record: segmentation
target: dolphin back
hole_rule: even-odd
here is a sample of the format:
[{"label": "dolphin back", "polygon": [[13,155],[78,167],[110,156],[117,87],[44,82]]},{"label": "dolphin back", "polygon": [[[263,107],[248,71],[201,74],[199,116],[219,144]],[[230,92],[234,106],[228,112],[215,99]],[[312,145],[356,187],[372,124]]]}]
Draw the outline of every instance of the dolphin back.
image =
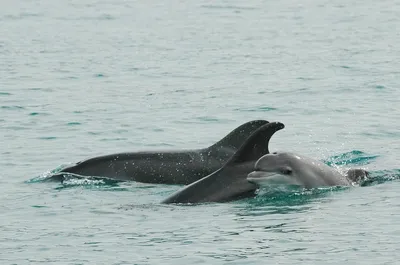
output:
[{"label": "dolphin back", "polygon": [[74,165],[62,169],[60,173],[70,173],[85,176],[92,176],[149,183],[178,184],[188,184],[198,180],[210,174],[223,166],[249,136],[262,125],[268,124],[268,121],[262,120],[254,120],[243,124],[232,131],[222,139],[211,146],[207,148],[190,150],[180,150],[144,152],[130,152],[99,156],[78,162]]}]

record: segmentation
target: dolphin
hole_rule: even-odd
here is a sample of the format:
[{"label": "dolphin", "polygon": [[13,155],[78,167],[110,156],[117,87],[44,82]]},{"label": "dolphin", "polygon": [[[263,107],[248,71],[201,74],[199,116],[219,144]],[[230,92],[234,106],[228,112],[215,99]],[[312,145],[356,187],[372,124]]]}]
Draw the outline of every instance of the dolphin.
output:
[{"label": "dolphin", "polygon": [[352,169],[343,175],[334,168],[327,165],[319,161],[303,155],[291,152],[273,152],[275,153],[263,155],[255,164],[254,171],[248,175],[247,180],[251,183],[257,184],[259,186],[268,186],[285,185],[301,187],[307,189],[330,186],[350,186],[361,181],[363,179],[369,175],[365,170],[359,169]]},{"label": "dolphin", "polygon": [[255,162],[262,156],[269,153],[269,141],[273,134],[279,130],[284,128],[284,124],[277,122],[273,122],[264,125],[257,129],[243,144],[240,148],[229,160],[224,166],[211,174],[189,185],[184,187],[162,201],[162,203],[193,203],[216,202],[225,202],[254,196],[258,186],[247,181],[247,176],[254,168]]},{"label": "dolphin", "polygon": [[270,122],[263,120],[254,120],[243,124],[232,131],[222,139],[209,147],[201,149],[192,150],[172,151],[134,152],[120,153],[96,157],[85,160],[63,169],[49,178],[60,181],[64,180],[65,175],[72,174],[83,176],[97,177],[101,177],[125,181],[134,181],[146,183],[163,184],[182,184],[186,185],[212,173],[224,165],[250,135],[261,126]]}]

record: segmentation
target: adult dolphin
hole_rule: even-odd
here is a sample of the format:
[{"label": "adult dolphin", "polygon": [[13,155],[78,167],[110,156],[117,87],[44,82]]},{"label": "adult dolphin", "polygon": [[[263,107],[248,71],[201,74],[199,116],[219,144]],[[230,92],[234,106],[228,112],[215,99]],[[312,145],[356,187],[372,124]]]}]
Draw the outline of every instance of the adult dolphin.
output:
[{"label": "adult dolphin", "polygon": [[254,168],[255,162],[262,156],[269,153],[269,141],[273,134],[279,130],[284,128],[284,124],[277,122],[273,122],[262,126],[253,133],[243,144],[240,148],[224,166],[211,174],[179,190],[161,202],[163,203],[193,203],[216,202],[224,202],[254,196],[258,186],[247,181],[247,176]]},{"label": "adult dolphin", "polygon": [[364,180],[368,175],[367,171],[360,169],[350,169],[347,173],[343,175],[337,170],[319,161],[303,155],[291,152],[273,152],[275,153],[263,155],[255,164],[255,170],[248,175],[248,181],[259,186],[264,186],[285,185],[296,186],[308,189],[329,186],[349,186]]},{"label": "adult dolphin", "polygon": [[262,125],[268,124],[268,121],[262,120],[255,120],[245,123],[235,129],[218,142],[207,148],[193,150],[171,151],[136,152],[120,153],[96,157],[76,163],[76,164],[65,168],[51,177],[51,179],[58,180],[63,180],[65,174],[71,173],[83,176],[102,177],[125,181],[136,181],[146,183],[171,184],[189,184],[219,169],[237,150],[250,135]]}]

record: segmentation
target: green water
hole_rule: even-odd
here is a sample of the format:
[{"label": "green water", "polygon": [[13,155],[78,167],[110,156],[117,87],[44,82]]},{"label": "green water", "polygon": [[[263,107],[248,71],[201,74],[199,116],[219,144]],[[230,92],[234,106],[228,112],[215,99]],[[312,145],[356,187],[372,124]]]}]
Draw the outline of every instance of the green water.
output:
[{"label": "green water", "polygon": [[[218,1],[108,1],[94,0],[72,1],[18,1],[0,2],[0,213],[0,264],[277,264],[397,264],[400,257],[400,208],[398,155],[400,151],[400,70],[399,1]],[[340,169],[362,167],[372,172],[373,179],[363,187],[323,189],[285,193],[260,191],[256,198],[233,202],[185,206],[163,205],[158,202],[181,187],[130,182],[101,182],[72,180],[63,184],[43,181],[49,172],[69,163],[98,155],[127,151],[198,148],[210,145],[244,122],[256,119],[284,122],[286,128],[273,135],[269,150],[295,151],[321,160]]]}]

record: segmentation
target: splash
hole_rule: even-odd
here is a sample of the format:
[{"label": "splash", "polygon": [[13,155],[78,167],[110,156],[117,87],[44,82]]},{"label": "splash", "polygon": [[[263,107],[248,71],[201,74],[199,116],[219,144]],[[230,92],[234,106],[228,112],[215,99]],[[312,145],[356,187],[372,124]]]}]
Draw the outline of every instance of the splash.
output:
[{"label": "splash", "polygon": [[340,166],[353,165],[361,166],[363,165],[367,165],[374,161],[375,159],[379,157],[380,156],[374,155],[370,155],[358,150],[352,150],[354,151],[347,152],[339,155],[333,156],[323,161],[325,163],[330,166],[337,166],[342,165]]},{"label": "splash", "polygon": [[360,185],[361,187],[370,186],[381,184],[392,181],[400,180],[400,169],[393,169],[391,170],[381,170],[370,172],[370,176],[367,180],[363,181]]},{"label": "splash", "polygon": [[259,190],[257,195],[255,199],[255,203],[259,203],[264,204],[268,203],[279,204],[286,204],[290,205],[295,204],[303,204],[318,198],[325,197],[335,192],[349,189],[350,187],[335,186],[333,187],[324,187],[309,189],[292,187],[288,187],[287,189],[268,189],[263,188]]},{"label": "splash", "polygon": [[102,187],[100,186],[109,187],[113,187],[118,186],[120,182],[125,182],[125,181],[102,177],[90,176],[84,176],[76,174],[71,173],[67,173],[61,172],[68,164],[63,164],[65,165],[61,165],[54,169],[44,173],[25,182],[27,183],[31,183],[54,182],[60,182],[61,186],[56,189],[60,189],[79,186],[90,187]]}]

